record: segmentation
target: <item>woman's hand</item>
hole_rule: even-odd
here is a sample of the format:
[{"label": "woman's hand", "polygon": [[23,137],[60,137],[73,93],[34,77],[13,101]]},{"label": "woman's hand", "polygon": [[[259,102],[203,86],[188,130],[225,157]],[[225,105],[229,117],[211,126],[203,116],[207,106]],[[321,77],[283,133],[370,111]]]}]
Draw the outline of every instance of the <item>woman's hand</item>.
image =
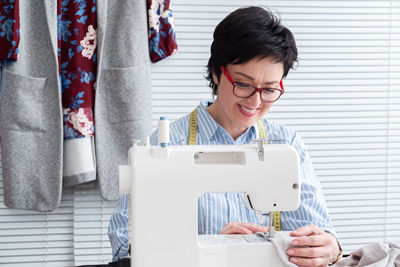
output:
[{"label": "woman's hand", "polygon": [[287,250],[287,254],[290,256],[289,260],[297,265],[302,266],[313,266],[317,267],[324,266],[324,267],[331,263],[335,261],[340,251],[338,243],[336,239],[333,235],[322,230],[313,224],[308,226],[297,228],[294,232],[291,232],[291,236],[296,237],[292,241],[292,245],[297,246]]},{"label": "woman's hand", "polygon": [[226,224],[220,233],[221,234],[251,234],[257,232],[268,232],[270,228],[263,226],[262,226],[252,223],[232,222]]}]

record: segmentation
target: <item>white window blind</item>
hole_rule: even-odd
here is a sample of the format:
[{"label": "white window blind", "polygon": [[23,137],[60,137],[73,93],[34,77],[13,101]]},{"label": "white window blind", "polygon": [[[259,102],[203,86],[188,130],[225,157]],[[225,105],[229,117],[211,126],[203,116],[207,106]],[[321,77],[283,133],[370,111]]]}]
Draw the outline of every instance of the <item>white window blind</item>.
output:
[{"label": "white window blind", "polygon": [[0,160],[0,266],[14,267],[49,266],[55,267],[64,266],[74,266],[73,241],[73,195],[71,190],[64,190],[60,207],[55,211],[51,213],[43,213],[32,211],[16,210],[6,208],[4,204],[1,164]]},{"label": "white window blind", "polygon": [[116,202],[112,201],[104,201],[100,195],[99,189],[89,189],[81,188],[75,190],[74,199],[74,245],[75,265],[83,265],[106,264],[112,261],[112,254],[111,247],[107,232],[109,221]]},{"label": "white window blind", "polygon": [[[321,182],[333,222],[346,253],[372,242],[385,241],[400,242],[400,0],[306,0],[293,0],[253,1],[247,0],[215,1],[207,0],[199,1],[171,0],[174,14],[179,53],[152,66],[153,126],[157,126],[157,119],[162,115],[173,121],[193,110],[202,98],[211,98],[211,92],[204,77],[214,28],[228,13],[243,5],[265,5],[278,13],[282,20],[294,33],[299,51],[299,65],[284,81],[286,92],[267,114],[267,118],[281,122],[299,132],[306,144]],[[60,208],[51,214],[6,209],[3,202],[2,176],[0,170],[0,266],[68,266],[105,263],[111,260],[111,252],[106,230],[114,202],[103,201],[96,190],[83,188],[72,191],[64,190]]]}]

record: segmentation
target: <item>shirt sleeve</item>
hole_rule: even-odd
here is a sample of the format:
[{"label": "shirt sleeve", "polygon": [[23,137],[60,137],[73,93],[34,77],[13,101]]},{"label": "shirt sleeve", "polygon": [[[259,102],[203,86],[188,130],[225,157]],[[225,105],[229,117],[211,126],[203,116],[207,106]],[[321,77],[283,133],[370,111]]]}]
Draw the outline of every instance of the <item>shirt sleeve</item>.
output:
[{"label": "shirt sleeve", "polygon": [[161,60],[166,57],[177,53],[177,48],[176,37],[175,33],[174,20],[172,14],[171,5],[170,0],[162,1],[148,0],[149,33],[149,46],[150,58],[153,63]]},{"label": "shirt sleeve", "polygon": [[294,230],[299,227],[314,224],[323,230],[331,233],[336,236],[335,232],[332,225],[320,183],[316,175],[312,165],[312,162],[308,154],[303,142],[300,137],[300,136],[295,133],[291,144],[297,151],[299,155],[300,161],[301,196],[301,202],[299,207],[296,211],[286,212],[282,212],[282,226],[283,230]]},{"label": "shirt sleeve", "polygon": [[128,207],[129,199],[128,195],[123,195],[117,203],[111,216],[111,217],[108,229],[108,235],[110,240],[112,251],[113,258],[112,261],[116,261],[120,258],[127,257],[129,248],[129,230]]}]

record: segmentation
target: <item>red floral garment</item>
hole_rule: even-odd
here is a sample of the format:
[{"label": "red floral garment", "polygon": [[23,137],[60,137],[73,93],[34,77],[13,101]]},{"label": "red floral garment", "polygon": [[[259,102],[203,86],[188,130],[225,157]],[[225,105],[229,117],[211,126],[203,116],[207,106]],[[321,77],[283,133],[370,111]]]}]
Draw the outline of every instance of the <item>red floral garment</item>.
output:
[{"label": "red floral garment", "polygon": [[154,63],[166,57],[177,53],[177,47],[173,16],[172,15],[170,0],[148,0],[149,33],[149,49],[151,61]]},{"label": "red floral garment", "polygon": [[0,67],[7,64],[11,63],[17,60],[18,52],[18,48],[20,37],[19,30],[20,26],[19,15],[19,0],[0,0]]},{"label": "red floral garment", "polygon": [[58,0],[58,51],[60,70],[60,76],[62,95],[62,102],[64,118],[64,139],[70,139],[88,137],[94,135],[94,127],[93,110],[97,64],[97,53],[96,49],[97,43],[96,35],[97,25],[96,0]]}]

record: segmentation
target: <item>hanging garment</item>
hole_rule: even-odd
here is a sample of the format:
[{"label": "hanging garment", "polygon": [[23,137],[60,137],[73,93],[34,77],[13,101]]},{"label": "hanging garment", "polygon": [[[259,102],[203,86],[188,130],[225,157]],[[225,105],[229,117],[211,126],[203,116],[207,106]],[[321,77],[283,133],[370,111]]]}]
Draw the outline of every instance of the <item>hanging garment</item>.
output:
[{"label": "hanging garment", "polygon": [[161,60],[169,55],[173,55],[177,53],[177,47],[175,31],[173,16],[172,15],[171,4],[169,0],[148,0],[149,29],[149,48],[151,61],[154,63]]},{"label": "hanging garment", "polygon": [[352,252],[351,252],[350,256],[345,258],[341,260],[333,266],[340,267],[348,267],[352,266],[357,267],[400,267],[400,244],[379,242],[376,242],[362,247]]},{"label": "hanging garment", "polygon": [[17,60],[20,35],[19,33],[20,29],[19,12],[19,0],[0,0],[0,66],[2,66],[13,62]]},{"label": "hanging garment", "polygon": [[[20,2],[21,28],[20,54],[17,62],[3,68],[3,89],[1,106],[3,167],[4,201],[9,208],[51,211],[57,208],[61,199],[63,159],[63,112],[61,100],[61,90],[58,78],[57,23],[57,0],[30,0]],[[115,200],[119,198],[118,185],[118,166],[126,164],[128,150],[133,139],[142,140],[151,133],[151,108],[150,63],[148,51],[147,13],[145,0],[120,0],[116,1],[96,0],[97,10],[97,72],[94,101],[94,120],[96,124],[96,136],[95,141],[97,176],[101,193],[105,200]]]},{"label": "hanging garment", "polygon": [[58,57],[63,113],[64,147],[63,158],[63,185],[70,186],[95,180],[96,179],[94,142],[94,120],[93,109],[97,68],[97,39],[96,35],[97,27],[97,21],[96,0],[74,1],[57,0],[58,2],[57,14],[58,20]]}]

